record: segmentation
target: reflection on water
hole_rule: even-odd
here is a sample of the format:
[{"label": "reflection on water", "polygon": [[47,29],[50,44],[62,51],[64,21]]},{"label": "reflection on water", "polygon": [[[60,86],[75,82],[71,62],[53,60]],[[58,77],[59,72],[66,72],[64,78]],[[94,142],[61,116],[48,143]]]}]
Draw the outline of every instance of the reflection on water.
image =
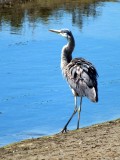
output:
[{"label": "reflection on water", "polygon": [[[101,0],[88,0],[80,1],[82,0],[73,1],[57,0],[59,1],[51,0],[53,1],[45,0],[47,1],[39,0],[32,0],[34,1],[28,0],[17,1],[13,0],[13,1],[8,0],[3,3],[1,3],[0,8],[0,27],[2,31],[2,27],[6,24],[10,24],[11,28],[11,31],[19,32],[22,28],[22,26],[24,22],[26,17],[28,17],[28,21],[33,23],[33,27],[36,22],[36,21],[40,21],[40,22],[45,24],[49,23],[49,18],[52,16],[54,16],[54,18],[58,19],[63,16],[64,12],[67,12],[72,15],[72,23],[80,28],[82,28],[83,22],[83,17],[85,16],[89,17],[90,16],[94,17],[94,18],[100,14],[100,13],[96,11],[97,7],[100,7],[101,3]],[[62,10],[62,12],[60,12],[58,11]],[[107,1],[109,0],[105,0],[103,1]],[[112,1],[115,2],[115,0]]]},{"label": "reflection on water", "polygon": [[[95,104],[84,98],[81,117],[81,127],[87,126],[93,124],[120,117],[120,113],[118,112],[120,109],[120,91],[119,93],[120,80],[119,71],[120,65],[119,61],[120,57],[120,23],[119,19],[120,15],[120,4],[119,2],[103,0],[83,0],[85,1],[78,0],[74,1],[68,0],[30,0],[11,0],[13,1],[7,0],[2,3],[2,0],[0,2],[0,123],[0,146],[24,139],[34,137],[42,136],[55,133],[61,130],[65,123],[67,121],[73,110],[73,106],[74,102],[72,94],[68,86],[61,75],[60,67],[60,54],[62,46],[66,43],[65,39],[49,32],[48,29],[55,28],[53,29],[67,28],[71,29],[76,41],[76,45],[73,57],[83,57],[91,61],[97,68],[99,75],[99,102]],[[70,129],[75,129],[77,115],[70,125]]]}]

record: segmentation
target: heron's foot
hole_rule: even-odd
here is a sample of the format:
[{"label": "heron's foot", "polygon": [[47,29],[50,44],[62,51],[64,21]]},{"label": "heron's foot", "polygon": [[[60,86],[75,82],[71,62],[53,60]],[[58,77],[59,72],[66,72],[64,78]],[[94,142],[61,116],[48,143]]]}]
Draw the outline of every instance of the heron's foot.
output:
[{"label": "heron's foot", "polygon": [[69,130],[68,131],[67,127],[66,127],[62,129],[61,133],[67,133]]},{"label": "heron's foot", "polygon": [[79,123],[77,126],[77,131],[79,128]]},{"label": "heron's foot", "polygon": [[78,130],[80,128],[78,127],[75,129]]}]

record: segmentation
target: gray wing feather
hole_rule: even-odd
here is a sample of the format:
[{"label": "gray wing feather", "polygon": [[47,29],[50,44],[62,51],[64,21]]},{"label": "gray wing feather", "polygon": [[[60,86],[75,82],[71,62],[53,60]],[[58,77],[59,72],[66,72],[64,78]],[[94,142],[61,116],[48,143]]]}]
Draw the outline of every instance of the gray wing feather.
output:
[{"label": "gray wing feather", "polygon": [[70,86],[79,96],[86,96],[93,101],[96,102],[98,101],[98,95],[97,80],[97,76],[98,76],[97,72],[95,68],[92,64],[92,63],[89,62],[82,58],[76,58],[74,59],[68,64],[66,69],[66,73],[65,75]]}]

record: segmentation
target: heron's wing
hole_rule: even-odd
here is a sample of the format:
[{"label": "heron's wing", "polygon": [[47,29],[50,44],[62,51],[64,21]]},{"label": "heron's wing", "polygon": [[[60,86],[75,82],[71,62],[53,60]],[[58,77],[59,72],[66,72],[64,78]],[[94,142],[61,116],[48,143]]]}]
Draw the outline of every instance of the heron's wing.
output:
[{"label": "heron's wing", "polygon": [[[86,96],[92,100],[93,101],[97,101],[98,98],[97,93],[98,92],[97,89],[97,76],[98,76],[97,72],[95,68],[92,64],[92,63],[89,62],[82,58],[77,58],[73,59],[67,66],[66,71],[66,77],[69,84],[72,89],[80,96]],[[91,98],[91,96],[93,97],[95,98]],[[95,100],[92,99],[97,99]]]}]

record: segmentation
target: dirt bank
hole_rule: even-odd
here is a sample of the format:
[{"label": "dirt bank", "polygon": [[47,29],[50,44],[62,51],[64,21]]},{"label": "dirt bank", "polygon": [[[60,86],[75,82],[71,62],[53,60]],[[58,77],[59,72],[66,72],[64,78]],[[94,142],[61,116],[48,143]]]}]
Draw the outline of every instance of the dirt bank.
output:
[{"label": "dirt bank", "polygon": [[73,131],[69,131],[68,133],[53,135],[54,136],[45,137],[29,140],[27,140],[4,147],[0,148],[0,160],[120,160],[120,119],[114,121],[112,121],[97,125]]}]

